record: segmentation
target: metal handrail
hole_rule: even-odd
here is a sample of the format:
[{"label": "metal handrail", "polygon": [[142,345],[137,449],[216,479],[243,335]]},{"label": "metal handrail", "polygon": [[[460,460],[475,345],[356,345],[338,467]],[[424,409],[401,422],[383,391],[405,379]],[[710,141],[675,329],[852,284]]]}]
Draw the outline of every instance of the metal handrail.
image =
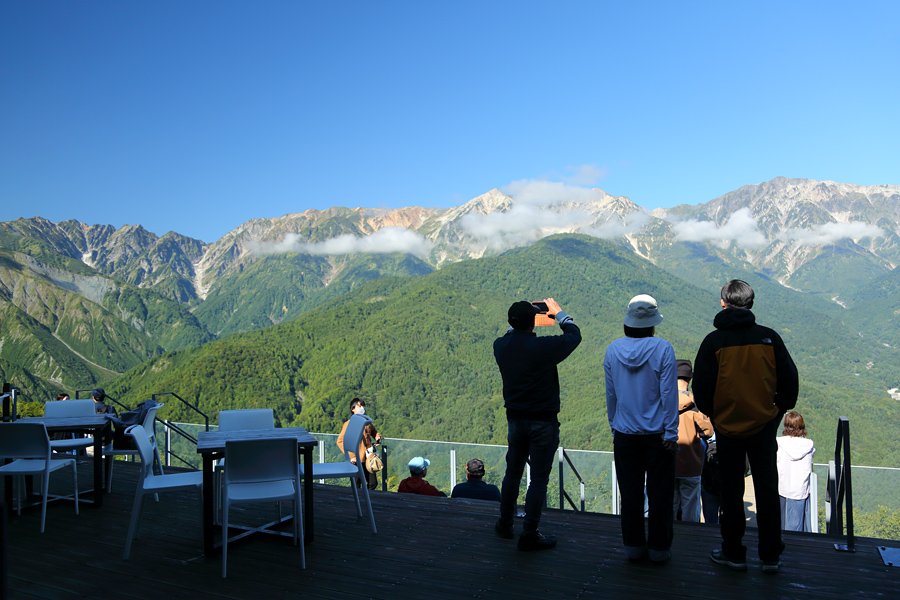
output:
[{"label": "metal handrail", "polygon": [[560,509],[564,509],[564,500],[567,501],[574,511],[579,510],[569,495],[565,490],[564,485],[564,475],[563,460],[565,459],[580,483],[580,511],[585,512],[585,482],[566,451],[563,447],[559,447],[558,452],[558,456],[559,466],[558,470],[560,498],[559,503]]},{"label": "metal handrail", "polygon": [[827,533],[842,536],[844,532],[842,507],[846,498],[846,543],[834,543],[836,551],[855,552],[855,539],[854,535],[851,470],[849,421],[848,417],[839,417],[835,447],[835,459],[829,462],[829,476],[826,491],[826,506],[831,509],[826,511],[827,525]]},{"label": "metal handrail", "polygon": [[[209,432],[209,416],[201,411],[195,406],[182,398],[174,392],[164,392],[160,393],[155,393],[150,396],[152,400],[156,401],[157,396],[171,395],[180,401],[189,408],[203,417],[205,422],[205,430]],[[196,443],[196,440],[193,441]]]},{"label": "metal handrail", "polygon": [[[169,457],[174,457],[186,465],[193,466],[188,461],[177,454],[171,451],[171,445],[169,442],[170,431],[174,431],[179,435],[195,445],[197,444],[197,439],[178,426],[156,417],[156,421],[162,423],[167,430],[167,446],[166,450],[167,456],[167,465],[169,461]],[[209,416],[202,412],[195,406],[178,395],[174,392],[151,393],[151,399],[158,402],[156,397],[160,396],[171,395],[204,418],[205,427],[205,431],[209,432]]]}]

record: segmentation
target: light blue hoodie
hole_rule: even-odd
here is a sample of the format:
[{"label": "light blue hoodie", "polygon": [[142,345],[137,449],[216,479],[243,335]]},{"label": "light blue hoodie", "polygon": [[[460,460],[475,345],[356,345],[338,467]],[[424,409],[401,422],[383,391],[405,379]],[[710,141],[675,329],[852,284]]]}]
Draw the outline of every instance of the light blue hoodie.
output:
[{"label": "light blue hoodie", "polygon": [[625,337],[613,341],[607,349],[604,361],[608,417],[611,428],[615,431],[630,434],[664,434],[664,440],[678,441],[678,431],[677,367],[673,348],[668,341],[656,337],[640,338]]}]

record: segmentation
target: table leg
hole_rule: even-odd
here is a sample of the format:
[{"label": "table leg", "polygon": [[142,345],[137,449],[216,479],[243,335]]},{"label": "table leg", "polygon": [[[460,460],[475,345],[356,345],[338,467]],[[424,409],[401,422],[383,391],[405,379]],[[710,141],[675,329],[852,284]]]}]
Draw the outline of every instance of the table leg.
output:
[{"label": "table leg", "polygon": [[212,454],[203,454],[203,542],[204,554],[208,557],[213,556],[215,551],[214,540],[214,513],[215,509],[214,502],[214,460]]},{"label": "table leg", "polygon": [[313,491],[313,446],[303,447],[305,477],[304,478],[304,544],[311,544],[314,540],[314,524]]}]

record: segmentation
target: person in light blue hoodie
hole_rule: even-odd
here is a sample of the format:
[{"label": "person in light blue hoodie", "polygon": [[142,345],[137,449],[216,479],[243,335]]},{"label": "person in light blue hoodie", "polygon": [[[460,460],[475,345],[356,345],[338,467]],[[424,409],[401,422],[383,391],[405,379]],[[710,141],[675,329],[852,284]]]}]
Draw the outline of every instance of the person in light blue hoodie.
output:
[{"label": "person in light blue hoodie", "polygon": [[[648,295],[642,294],[631,299],[623,322],[625,337],[613,341],[607,349],[604,361],[608,418],[614,437],[614,454],[618,484],[621,495],[621,524],[626,556],[629,561],[636,562],[648,558],[652,563],[663,564],[669,559],[673,532],[672,498],[674,493],[678,431],[678,395],[676,358],[672,345],[667,341],[654,337],[655,329],[662,321],[656,300]],[[647,536],[644,527],[644,495],[645,479],[649,511]]]}]

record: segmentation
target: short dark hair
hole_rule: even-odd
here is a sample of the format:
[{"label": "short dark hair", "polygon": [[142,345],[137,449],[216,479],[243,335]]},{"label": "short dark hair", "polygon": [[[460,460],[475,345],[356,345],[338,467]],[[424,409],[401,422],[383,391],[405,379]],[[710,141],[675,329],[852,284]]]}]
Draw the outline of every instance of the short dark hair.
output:
[{"label": "short dark hair", "polygon": [[624,333],[626,337],[633,338],[644,338],[653,337],[655,333],[655,327],[635,328],[623,325]]},{"label": "short dark hair", "polygon": [[753,289],[746,281],[735,279],[730,281],[722,287],[720,295],[726,306],[730,308],[735,308],[752,309],[755,296]]},{"label": "short dark hair", "polygon": [[352,412],[356,407],[360,405],[364,407],[366,406],[366,405],[365,401],[359,398],[354,398],[351,400],[350,407],[350,411]]}]

